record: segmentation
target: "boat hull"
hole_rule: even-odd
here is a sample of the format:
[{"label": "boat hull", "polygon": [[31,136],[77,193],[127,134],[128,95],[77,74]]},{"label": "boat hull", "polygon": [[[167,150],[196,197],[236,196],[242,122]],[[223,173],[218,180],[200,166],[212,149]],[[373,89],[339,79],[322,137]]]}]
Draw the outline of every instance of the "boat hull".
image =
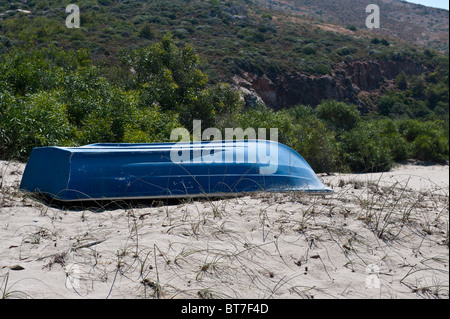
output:
[{"label": "boat hull", "polygon": [[228,141],[189,143],[119,144],[94,144],[76,148],[50,147],[34,148],[25,169],[20,188],[26,192],[40,193],[60,201],[104,200],[158,198],[173,198],[234,195],[239,193],[261,191],[279,192],[288,191],[319,192],[331,192],[322,183],[306,161],[296,152],[282,144],[264,140],[253,140],[249,141]]}]

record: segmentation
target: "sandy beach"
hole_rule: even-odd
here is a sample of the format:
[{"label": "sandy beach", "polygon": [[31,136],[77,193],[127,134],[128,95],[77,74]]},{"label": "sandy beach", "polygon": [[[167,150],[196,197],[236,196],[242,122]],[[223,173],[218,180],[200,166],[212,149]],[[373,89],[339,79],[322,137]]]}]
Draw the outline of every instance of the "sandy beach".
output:
[{"label": "sandy beach", "polygon": [[63,208],[42,202],[18,190],[24,164],[2,161],[0,165],[0,292],[3,298],[165,298],[289,298],[308,299],[389,298],[402,299],[425,298],[449,298],[449,166],[410,163],[394,168],[391,172],[372,174],[339,174],[318,176],[335,191],[331,195],[317,196],[299,193],[256,193],[228,199],[209,199],[168,204],[163,202],[144,206],[135,205],[119,208],[113,205]]}]

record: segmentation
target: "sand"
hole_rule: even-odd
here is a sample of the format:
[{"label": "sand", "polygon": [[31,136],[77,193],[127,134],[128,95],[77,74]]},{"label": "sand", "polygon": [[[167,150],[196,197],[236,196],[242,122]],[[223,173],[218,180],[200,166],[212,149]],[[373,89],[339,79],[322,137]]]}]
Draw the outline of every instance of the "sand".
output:
[{"label": "sand", "polygon": [[326,196],[314,196],[296,193],[259,193],[223,200],[205,200],[171,204],[156,203],[152,206],[119,208],[115,207],[60,208],[41,202],[18,190],[24,164],[0,161],[0,292],[4,298],[256,298],[338,299],[359,298],[449,298],[449,166],[405,164],[388,173],[374,174],[319,176],[325,183],[334,189],[334,193]]}]

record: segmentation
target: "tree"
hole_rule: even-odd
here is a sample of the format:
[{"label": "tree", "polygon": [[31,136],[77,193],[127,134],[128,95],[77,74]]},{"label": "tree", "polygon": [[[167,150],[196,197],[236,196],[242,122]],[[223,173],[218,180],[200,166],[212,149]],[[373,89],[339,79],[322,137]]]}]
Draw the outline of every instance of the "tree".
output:
[{"label": "tree", "polygon": [[142,26],[142,27],[139,32],[139,37],[150,40],[151,39],[155,38],[153,37],[155,36],[150,24],[146,23]]},{"label": "tree", "polygon": [[360,115],[355,106],[344,104],[346,103],[330,100],[332,101],[326,101],[317,106],[316,110],[316,114],[318,118],[322,120],[331,130],[335,131],[339,134],[343,132],[347,131],[355,127],[360,119]]},{"label": "tree", "polygon": [[162,112],[173,111],[180,114],[180,121],[185,127],[191,128],[193,119],[203,120],[205,125],[217,125],[216,120],[230,114],[235,114],[241,106],[239,95],[228,86],[220,84],[212,87],[208,86],[208,77],[199,68],[199,56],[190,44],[180,48],[176,45],[172,35],[168,34],[160,42],[148,47],[134,50],[123,56],[122,60],[136,71],[134,82],[137,90],[142,90],[140,107],[159,106]]},{"label": "tree", "polygon": [[417,76],[413,81],[411,88],[412,96],[415,98],[420,99],[424,99],[425,97],[426,90],[427,86],[425,81],[423,77],[421,76]]},{"label": "tree", "polygon": [[200,90],[206,88],[208,77],[198,69],[199,61],[199,57],[191,45],[186,45],[180,50],[176,45],[171,34],[167,34],[162,41],[151,46],[134,50],[122,56],[122,61],[133,69],[136,73],[134,81],[136,89],[143,89],[144,92],[143,101],[149,105],[158,103],[163,111],[172,110],[176,110],[180,104],[188,103],[197,97],[194,95]]},{"label": "tree", "polygon": [[381,132],[379,123],[366,121],[362,121],[357,127],[343,134],[341,138],[341,146],[345,162],[353,172],[370,172],[389,171],[393,164],[394,160],[386,141]]},{"label": "tree", "polygon": [[396,77],[395,82],[397,87],[401,90],[403,90],[403,91],[408,89],[408,82],[407,77],[404,71],[403,71]]}]

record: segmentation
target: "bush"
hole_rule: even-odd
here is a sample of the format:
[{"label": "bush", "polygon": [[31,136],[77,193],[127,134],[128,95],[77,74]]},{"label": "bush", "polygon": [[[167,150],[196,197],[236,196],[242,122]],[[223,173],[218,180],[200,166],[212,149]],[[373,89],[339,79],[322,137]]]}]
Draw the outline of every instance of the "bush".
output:
[{"label": "bush", "polygon": [[239,126],[244,130],[249,127],[254,128],[256,132],[260,128],[266,128],[267,136],[270,128],[278,128],[278,141],[292,148],[302,155],[316,172],[330,172],[340,169],[339,151],[337,143],[334,137],[334,133],[328,129],[324,124],[314,116],[309,114],[306,107],[299,107],[289,110],[283,110],[276,112],[265,107],[258,109],[249,110],[239,117]]},{"label": "bush", "polygon": [[136,89],[142,90],[146,96],[144,100],[147,105],[159,104],[163,111],[177,110],[177,107],[183,104],[188,104],[195,97],[196,93],[206,88],[208,79],[206,75],[199,70],[199,57],[191,45],[186,45],[182,48],[178,48],[175,43],[172,36],[167,34],[162,41],[150,47],[134,50],[122,56],[122,62],[135,70],[136,74],[134,81]]},{"label": "bush", "polygon": [[239,94],[233,91],[229,85],[221,84],[214,86],[207,86],[208,77],[199,68],[199,56],[189,44],[179,49],[169,34],[162,41],[148,48],[137,49],[124,56],[124,62],[136,70],[135,87],[141,92],[139,106],[144,107],[150,107],[159,106],[162,112],[172,111],[180,114],[180,121],[185,127],[190,128],[194,119],[202,120],[205,127],[222,126],[238,113],[242,105]]},{"label": "bush", "polygon": [[155,35],[150,24],[148,23],[146,23],[140,28],[139,33],[139,37],[142,38],[147,39],[149,40],[154,38],[155,36]]},{"label": "bush", "polygon": [[360,119],[360,115],[355,106],[349,105],[342,102],[332,101],[326,101],[318,105],[315,112],[318,118],[322,120],[331,130],[335,131],[340,134],[346,131],[350,130],[355,127]]},{"label": "bush", "polygon": [[229,84],[219,84],[207,88],[199,92],[195,92],[195,96],[190,99],[189,103],[183,103],[178,106],[177,111],[180,115],[180,121],[183,126],[191,130],[193,120],[202,120],[202,126],[206,128],[209,127],[215,127],[221,129],[227,127],[233,126],[239,113],[243,106],[243,103],[238,92],[233,90]]},{"label": "bush", "polygon": [[408,89],[408,80],[406,75],[404,71],[403,71],[399,73],[399,74],[395,79],[395,83],[397,87],[401,90],[405,90]]},{"label": "bush", "polygon": [[404,161],[408,159],[412,156],[412,145],[408,143],[405,137],[400,133],[399,126],[399,122],[393,120],[387,119],[385,120],[379,120],[375,121],[377,128],[378,126],[379,133],[385,147],[389,149],[391,157],[395,162],[399,162]]},{"label": "bush", "polygon": [[408,120],[400,123],[399,130],[404,137],[412,146],[412,158],[424,161],[429,161],[441,163],[448,161],[449,155],[449,146],[448,127],[441,121],[434,121],[420,122],[416,120]]},{"label": "bush", "polygon": [[319,64],[314,65],[314,67],[312,67],[311,72],[314,74],[323,75],[327,75],[327,74],[331,75],[332,71],[331,67],[328,65],[323,63],[319,63]]},{"label": "bush", "polygon": [[376,172],[389,171],[395,162],[389,146],[383,136],[377,122],[369,122],[363,121],[355,128],[343,134],[341,141],[343,156],[345,162],[353,172]]},{"label": "bush", "polygon": [[67,73],[79,67],[86,66],[90,64],[88,57],[90,53],[86,50],[82,50],[75,52],[65,51],[52,48],[45,48],[38,50],[15,49],[0,57],[0,82],[5,82],[9,83],[11,90],[16,94],[24,95],[28,93],[35,93],[41,90],[52,90],[62,84]]},{"label": "bush", "polygon": [[101,77],[97,69],[91,66],[92,67],[81,68],[76,71],[71,73],[65,77],[62,87],[63,89],[62,98],[67,104],[67,114],[70,122],[79,127],[80,127],[87,116],[96,110],[99,110],[109,103],[109,99],[111,98],[112,87],[105,78]]},{"label": "bush", "polygon": [[141,143],[164,142],[170,141],[170,134],[172,130],[181,126],[178,120],[178,115],[172,112],[166,113],[161,112],[157,107],[150,108],[134,108],[130,117],[130,121],[126,124],[123,142],[132,143]]},{"label": "bush", "polygon": [[447,139],[436,131],[421,135],[413,142],[414,150],[414,158],[425,161],[430,161],[440,163],[445,163],[448,159],[448,150],[449,152],[448,143],[448,139]]},{"label": "bush", "polygon": [[341,56],[345,56],[353,54],[357,52],[357,49],[353,47],[343,47],[336,50],[336,53]]},{"label": "bush", "polygon": [[340,140],[341,142],[344,160],[349,166],[352,171],[359,172],[382,171],[388,171],[395,162],[400,162],[411,158],[426,161],[430,161],[440,163],[447,161],[449,156],[448,135],[445,130],[448,129],[442,122],[436,121],[420,122],[416,120],[409,120],[395,121],[387,119],[385,120],[361,121],[356,128],[345,133]]},{"label": "bush", "polygon": [[289,114],[295,118],[297,120],[301,120],[308,117],[312,116],[315,114],[315,110],[312,107],[303,105],[297,105],[288,110]]},{"label": "bush", "polygon": [[60,102],[60,92],[40,92],[20,99],[2,95],[0,99],[0,107],[1,113],[0,120],[0,158],[11,159],[25,159],[31,152],[32,148],[37,147],[55,145],[67,145],[72,144],[71,139],[74,135],[75,129],[67,119],[65,105]]},{"label": "bush", "polygon": [[24,116],[21,113],[20,102],[8,91],[0,91],[0,159],[8,159],[17,154],[21,154],[24,152],[20,149],[21,145],[17,141],[21,135],[18,124]]},{"label": "bush", "polygon": [[371,41],[371,43],[375,44],[379,44],[380,43],[380,39],[375,37],[375,39],[374,37]]},{"label": "bush", "polygon": [[317,47],[313,44],[308,44],[302,48],[302,53],[306,55],[313,55],[317,53]]},{"label": "bush", "polygon": [[[84,116],[82,120],[78,125],[79,134],[78,135],[78,144],[86,144],[102,142],[104,143],[111,142],[122,142],[125,134],[125,128],[131,119],[131,114],[136,106],[136,102],[132,93],[126,93],[121,90],[107,86],[107,92],[100,92],[91,99],[84,102],[91,105]],[[79,99],[77,102],[83,104],[83,100]]]}]

